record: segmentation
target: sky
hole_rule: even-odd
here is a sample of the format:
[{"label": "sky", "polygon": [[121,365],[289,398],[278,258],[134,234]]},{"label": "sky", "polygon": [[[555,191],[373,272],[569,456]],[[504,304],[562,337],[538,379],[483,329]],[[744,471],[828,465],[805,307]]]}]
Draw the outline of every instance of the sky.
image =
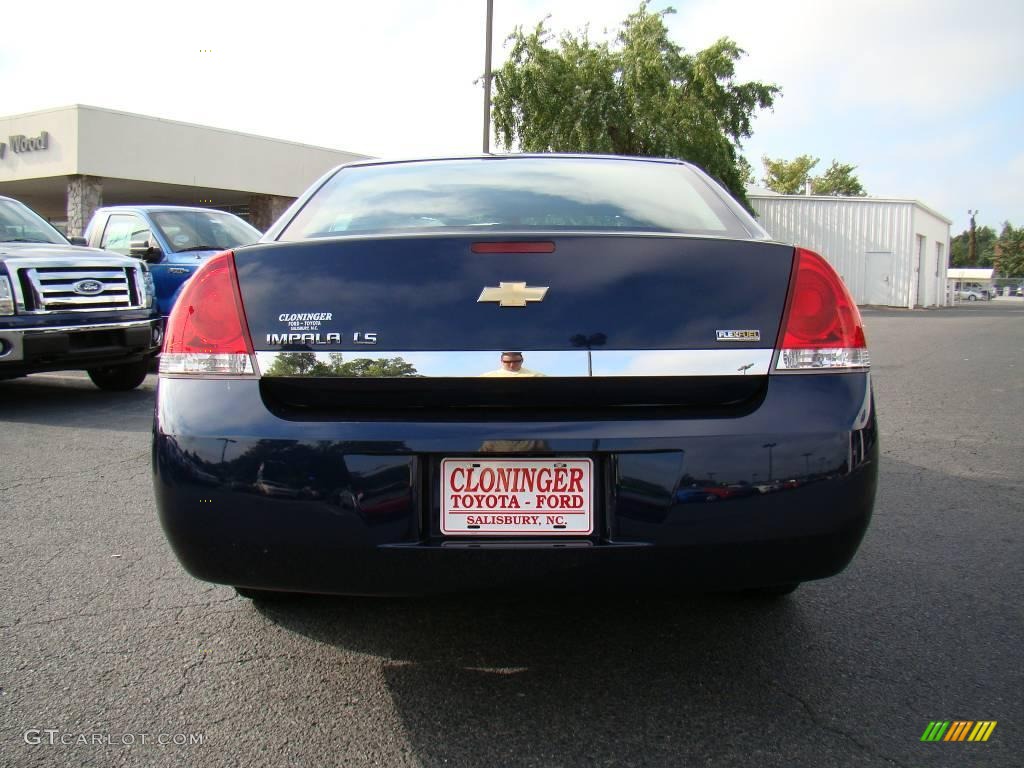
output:
[{"label": "sky", "polygon": [[[26,7],[6,23],[0,54],[0,114],[10,115],[77,103],[173,119],[381,157],[410,157],[476,153],[482,149],[485,0],[263,1],[180,0],[173,3],[50,0],[44,12]],[[967,209],[978,209],[978,225],[1024,224],[1024,2],[1017,0],[848,0],[842,3],[795,0],[679,0],[666,22],[676,43],[692,53],[727,35],[748,53],[738,66],[738,78],[776,83],[783,91],[773,110],[760,113],[742,150],[760,178],[763,156],[790,158],[806,153],[819,158],[818,173],[834,159],[851,164],[872,196],[918,199],[953,220],[954,235],[968,226]],[[505,37],[519,24],[529,29],[547,16],[550,30],[577,32],[586,24],[593,39],[612,34],[638,3],[623,0],[494,0],[494,67],[506,57]],[[651,1],[652,11],[669,4]]]}]

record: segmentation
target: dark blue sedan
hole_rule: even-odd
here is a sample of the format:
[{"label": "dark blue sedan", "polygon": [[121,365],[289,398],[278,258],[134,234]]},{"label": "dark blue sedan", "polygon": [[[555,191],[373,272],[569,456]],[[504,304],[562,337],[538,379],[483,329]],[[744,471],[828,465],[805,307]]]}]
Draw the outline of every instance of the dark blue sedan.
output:
[{"label": "dark blue sedan", "polygon": [[840,572],[852,558],[869,523],[876,486],[878,446],[868,355],[860,314],[839,277],[821,255],[773,240],[721,187],[692,165],[672,160],[546,155],[360,163],[332,170],[301,197],[257,244],[217,254],[187,284],[169,319],[161,365],[154,439],[154,483],[162,526],[185,569],[200,579],[234,586],[248,598],[291,592],[382,595],[490,589],[757,589],[776,593]]}]

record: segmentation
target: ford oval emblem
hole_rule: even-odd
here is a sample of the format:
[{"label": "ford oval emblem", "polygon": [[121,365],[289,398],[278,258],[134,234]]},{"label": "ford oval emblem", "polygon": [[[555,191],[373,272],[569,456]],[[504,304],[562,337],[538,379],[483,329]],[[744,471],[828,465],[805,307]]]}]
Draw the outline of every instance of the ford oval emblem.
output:
[{"label": "ford oval emblem", "polygon": [[74,292],[81,295],[92,296],[99,294],[104,290],[104,285],[99,281],[92,279],[81,280],[73,284],[72,288]]}]

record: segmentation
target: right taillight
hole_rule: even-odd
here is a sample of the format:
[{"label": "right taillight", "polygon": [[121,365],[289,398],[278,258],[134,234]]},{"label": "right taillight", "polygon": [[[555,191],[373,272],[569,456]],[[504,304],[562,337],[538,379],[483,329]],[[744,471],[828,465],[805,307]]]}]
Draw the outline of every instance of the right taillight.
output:
[{"label": "right taillight", "polygon": [[857,307],[838,274],[821,256],[809,250],[797,248],[795,254],[795,277],[784,317],[777,370],[831,370],[869,367],[870,363],[861,316]]},{"label": "right taillight", "polygon": [[218,375],[254,375],[253,350],[246,323],[232,252],[225,251],[212,257],[198,269],[182,290],[167,321],[164,346],[160,358],[160,374]]}]

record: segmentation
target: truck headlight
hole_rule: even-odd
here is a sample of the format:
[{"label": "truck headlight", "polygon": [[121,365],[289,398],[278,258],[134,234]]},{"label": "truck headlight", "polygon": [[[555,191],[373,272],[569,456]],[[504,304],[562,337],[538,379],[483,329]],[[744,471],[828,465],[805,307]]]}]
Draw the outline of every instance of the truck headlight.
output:
[{"label": "truck headlight", "polygon": [[155,298],[155,286],[152,274],[146,265],[143,265],[143,275],[144,287],[146,295],[145,307],[150,307],[153,305]]},{"label": "truck headlight", "polygon": [[14,315],[14,304],[13,293],[10,282],[7,276],[0,276],[0,315]]}]

